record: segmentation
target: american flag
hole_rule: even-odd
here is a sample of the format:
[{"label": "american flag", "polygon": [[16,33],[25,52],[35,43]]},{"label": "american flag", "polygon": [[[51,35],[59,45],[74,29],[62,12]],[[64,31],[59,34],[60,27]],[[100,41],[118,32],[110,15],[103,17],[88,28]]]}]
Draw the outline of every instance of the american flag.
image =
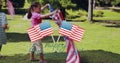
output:
[{"label": "american flag", "polygon": [[69,37],[69,38],[78,42],[80,42],[80,40],[81,40],[84,33],[84,29],[81,28],[76,25],[72,25],[71,23],[64,21],[63,21],[59,31],[59,35],[60,33],[61,35]]},{"label": "american flag", "polygon": [[66,59],[66,63],[80,63],[80,56],[73,42],[70,38],[67,37],[65,38],[70,40],[66,40],[67,46],[67,54],[68,54]]},{"label": "american flag", "polygon": [[59,9],[57,13],[56,13],[52,16],[52,20],[54,21],[59,25],[57,26],[61,26],[61,24],[64,19],[61,11]]},{"label": "american flag", "polygon": [[53,34],[53,29],[51,27],[49,22],[44,22],[42,23],[28,29],[27,31],[30,38],[31,42],[34,42],[45,37],[45,36],[49,36],[49,35]]},{"label": "american flag", "polygon": [[[56,12],[53,16],[49,16],[51,17],[53,21],[55,21],[58,26],[61,26],[61,24],[64,19],[64,18],[62,13],[59,9],[58,12]],[[53,12],[54,10],[54,9],[49,3],[50,12]]]}]

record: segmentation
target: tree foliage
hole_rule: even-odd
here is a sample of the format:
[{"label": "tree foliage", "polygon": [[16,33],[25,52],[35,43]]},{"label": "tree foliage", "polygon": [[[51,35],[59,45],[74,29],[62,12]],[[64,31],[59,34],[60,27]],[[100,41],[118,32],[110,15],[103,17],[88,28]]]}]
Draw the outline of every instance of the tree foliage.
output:
[{"label": "tree foliage", "polygon": [[112,0],[112,5],[115,6],[119,5],[120,4],[120,0]]},{"label": "tree foliage", "polygon": [[11,0],[13,4],[14,7],[16,8],[20,8],[24,7],[25,1],[26,0]]},{"label": "tree foliage", "polygon": [[118,6],[120,4],[120,0],[95,0],[98,2],[95,2],[99,5],[97,6]]},{"label": "tree foliage", "polygon": [[60,0],[61,5],[66,8],[73,7],[74,7],[76,6],[77,5],[71,2],[73,1],[69,0]]},{"label": "tree foliage", "polygon": [[47,3],[49,3],[55,7],[56,8],[61,7],[61,6],[65,8],[74,7],[77,5],[75,4],[74,4],[70,1],[72,0],[26,0],[30,3],[31,3],[35,1],[38,1],[43,5]]}]

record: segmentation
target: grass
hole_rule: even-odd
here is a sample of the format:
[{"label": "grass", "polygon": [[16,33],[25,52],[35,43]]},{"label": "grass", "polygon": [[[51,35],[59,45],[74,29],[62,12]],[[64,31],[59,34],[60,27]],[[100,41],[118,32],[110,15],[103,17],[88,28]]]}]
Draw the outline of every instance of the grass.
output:
[{"label": "grass", "polygon": [[95,13],[99,11],[103,12],[103,14],[104,12],[103,17],[94,17],[95,20],[120,20],[119,15],[120,17],[120,13],[118,12],[117,12],[110,10],[94,10],[94,14]]},{"label": "grass", "polygon": [[[110,9],[108,10],[94,10],[93,14],[96,15],[102,15],[98,12],[103,12],[103,17],[93,17],[94,20],[97,20],[101,22],[103,21],[103,22],[107,20],[108,20],[109,23],[109,20],[114,21],[112,22],[118,21],[116,22],[120,21],[120,17],[119,19],[120,13],[118,12],[116,12]],[[83,20],[87,20],[88,19],[87,14],[89,12],[87,12],[83,10],[77,10],[77,11],[70,9],[71,10],[66,10],[67,14],[67,15],[66,19],[71,20],[69,19],[73,20],[77,20],[78,21]]]},{"label": "grass", "polygon": [[[116,27],[112,24],[100,23],[95,23],[91,24],[87,22],[72,22],[70,23],[76,24],[85,29],[85,33],[83,38],[81,42],[80,43],[76,42],[75,41],[76,46],[80,52],[81,58],[81,63],[120,63],[120,46],[119,48],[120,40],[120,27]],[[30,62],[29,59],[29,50],[31,46],[31,44],[28,36],[26,31],[30,26],[30,21],[26,20],[23,20],[22,16],[18,15],[16,15],[14,20],[10,20],[10,16],[6,16],[8,17],[9,25],[10,29],[7,31],[8,41],[6,45],[4,45],[1,53],[5,56],[1,58],[0,59],[0,63],[34,63],[39,63],[37,62]],[[65,63],[66,55],[67,57],[66,51],[66,47],[65,49],[66,44],[62,37],[61,38],[59,44],[60,45],[54,45],[50,36],[43,39],[44,52],[45,56],[45,57],[49,62],[50,63]],[[54,30],[54,34],[55,40],[57,40],[58,34],[58,28],[56,24],[52,21],[50,21],[51,24]],[[56,48],[58,52],[56,53],[55,54],[54,48]],[[37,57],[38,57],[37,53],[36,56]]]}]

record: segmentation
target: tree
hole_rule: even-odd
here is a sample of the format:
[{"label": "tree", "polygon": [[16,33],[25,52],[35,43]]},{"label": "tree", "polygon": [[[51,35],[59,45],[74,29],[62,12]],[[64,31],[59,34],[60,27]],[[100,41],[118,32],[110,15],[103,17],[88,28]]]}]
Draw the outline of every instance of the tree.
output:
[{"label": "tree", "polygon": [[120,4],[120,0],[112,0],[112,5],[114,6],[118,6],[116,5]]},{"label": "tree", "polygon": [[40,1],[38,0],[27,0],[28,3],[31,3],[35,1]]},{"label": "tree", "polygon": [[93,19],[93,0],[89,0],[88,13],[88,20],[90,23]]}]

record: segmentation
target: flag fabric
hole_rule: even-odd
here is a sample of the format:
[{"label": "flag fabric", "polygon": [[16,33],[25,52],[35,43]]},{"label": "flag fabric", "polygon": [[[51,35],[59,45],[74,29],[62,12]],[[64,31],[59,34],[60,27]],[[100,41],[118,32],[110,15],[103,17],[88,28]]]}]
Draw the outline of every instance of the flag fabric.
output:
[{"label": "flag fabric", "polygon": [[7,4],[6,2],[8,9],[8,11],[12,18],[12,20],[15,13],[14,8],[11,2],[12,1],[7,0]]},{"label": "flag fabric", "polygon": [[67,49],[67,54],[68,54],[66,59],[66,63],[80,63],[80,55],[77,50],[72,40],[67,37],[66,36],[67,41],[66,39]]},{"label": "flag fabric", "polygon": [[30,38],[31,42],[34,42],[45,37],[50,35],[53,34],[53,29],[51,27],[49,22],[44,22],[42,23],[28,29],[27,31]]},{"label": "flag fabric", "polygon": [[78,42],[80,42],[80,40],[81,40],[84,33],[84,29],[81,28],[76,25],[74,25],[68,22],[64,21],[63,21],[59,31],[59,35],[60,33],[61,35],[69,37],[69,38]]},{"label": "flag fabric", "polygon": [[51,12],[55,11],[54,10],[54,8],[49,4],[50,13]]},{"label": "flag fabric", "polygon": [[64,19],[61,11],[59,9],[57,13],[56,13],[52,16],[52,20],[54,21],[59,25],[57,26],[61,26],[61,24]]},{"label": "flag fabric", "polygon": [[[49,17],[52,18],[53,22],[54,20],[58,26],[61,26],[61,24],[64,19],[64,18],[62,13],[59,9],[58,12],[57,12],[52,16]],[[51,12],[55,11],[54,10],[54,8],[49,4],[50,13]]]}]

